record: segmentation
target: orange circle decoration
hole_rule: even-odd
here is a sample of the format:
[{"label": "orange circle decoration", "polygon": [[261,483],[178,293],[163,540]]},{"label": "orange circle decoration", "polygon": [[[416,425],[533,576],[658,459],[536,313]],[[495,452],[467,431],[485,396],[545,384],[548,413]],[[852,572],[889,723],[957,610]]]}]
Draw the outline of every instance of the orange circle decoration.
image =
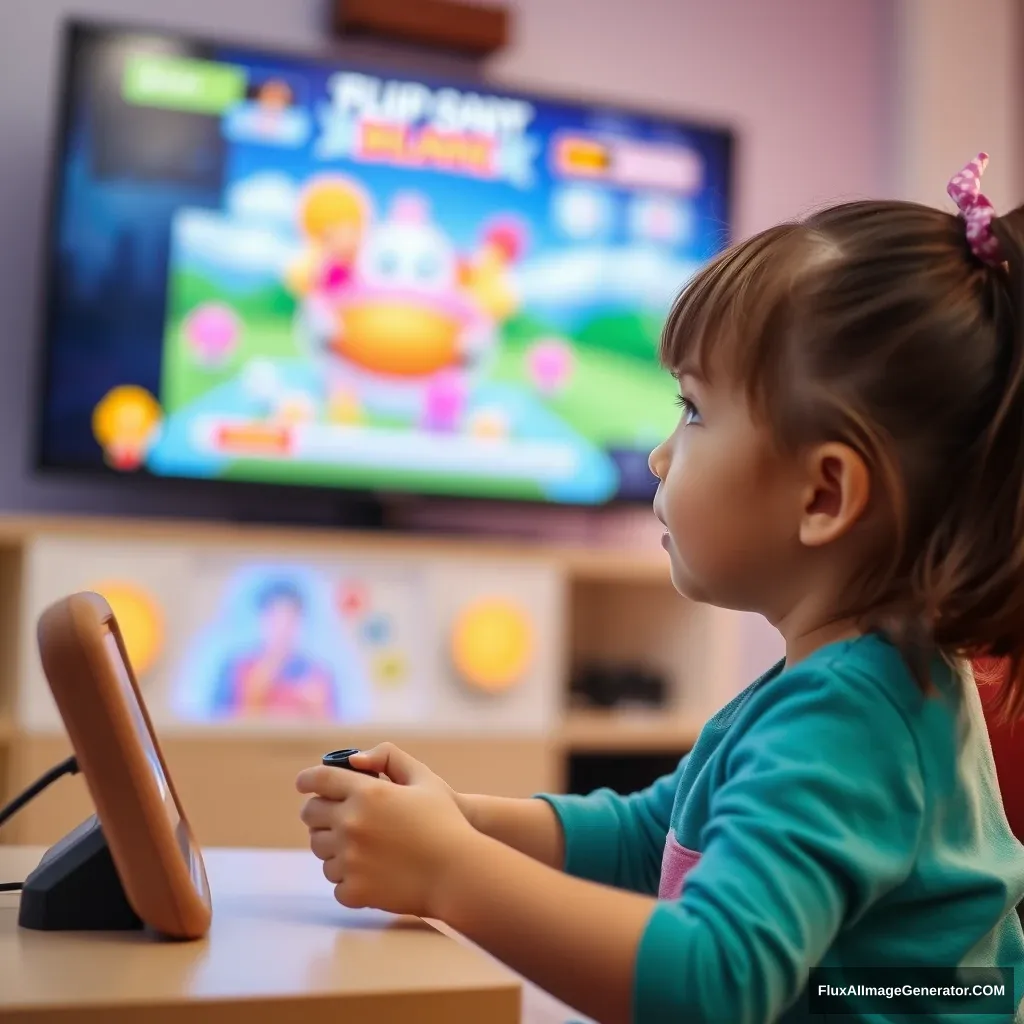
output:
[{"label": "orange circle decoration", "polygon": [[504,597],[482,598],[465,607],[456,620],[452,639],[453,659],[460,676],[473,687],[488,693],[500,692],[517,684],[527,669],[533,654],[534,639],[532,622],[527,612],[518,605]]},{"label": "orange circle decoration", "polygon": [[129,659],[138,677],[142,677],[151,669],[162,652],[164,645],[164,615],[157,601],[145,590],[135,583],[124,581],[107,581],[91,588],[97,593],[104,597],[110,606],[118,623]]}]

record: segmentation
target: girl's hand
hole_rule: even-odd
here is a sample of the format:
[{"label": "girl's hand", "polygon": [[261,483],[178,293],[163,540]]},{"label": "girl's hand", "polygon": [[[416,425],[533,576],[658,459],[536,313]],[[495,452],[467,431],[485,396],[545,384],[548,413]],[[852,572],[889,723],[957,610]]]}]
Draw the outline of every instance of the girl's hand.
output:
[{"label": "girl's hand", "polygon": [[466,817],[476,828],[473,811],[472,798],[454,791],[444,780],[425,765],[390,743],[386,742],[352,756],[350,762],[357,769],[386,775],[391,781],[401,785],[421,785],[449,794]]},{"label": "girl's hand", "polygon": [[445,792],[454,798],[455,794],[445,782],[425,765],[413,758],[404,751],[390,743],[386,742],[354,755],[350,759],[351,765],[361,771],[368,771],[385,775],[393,782],[402,785],[419,785]]},{"label": "girl's hand", "polygon": [[296,781],[299,792],[311,795],[300,816],[309,829],[311,850],[324,864],[324,876],[334,884],[337,901],[350,908],[371,907],[399,914],[439,918],[452,869],[461,859],[465,848],[480,838],[461,812],[450,788],[429,769],[389,744],[353,759],[353,766],[385,773],[392,782],[322,765],[302,772]]}]

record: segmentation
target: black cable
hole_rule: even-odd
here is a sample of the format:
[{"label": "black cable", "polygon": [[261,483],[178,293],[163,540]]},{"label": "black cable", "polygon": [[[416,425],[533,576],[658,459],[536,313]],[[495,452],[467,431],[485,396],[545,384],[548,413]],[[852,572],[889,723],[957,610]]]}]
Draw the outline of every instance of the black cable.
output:
[{"label": "black cable", "polygon": [[77,759],[72,755],[52,768],[0,810],[0,827],[20,809],[56,781],[67,774],[77,774],[79,770]]},{"label": "black cable", "polygon": [[[76,758],[72,755],[53,767],[0,810],[0,827],[19,810],[52,784],[65,775],[78,773],[80,769]],[[6,882],[0,884],[0,892],[13,892],[20,891],[23,887],[23,882]]]}]

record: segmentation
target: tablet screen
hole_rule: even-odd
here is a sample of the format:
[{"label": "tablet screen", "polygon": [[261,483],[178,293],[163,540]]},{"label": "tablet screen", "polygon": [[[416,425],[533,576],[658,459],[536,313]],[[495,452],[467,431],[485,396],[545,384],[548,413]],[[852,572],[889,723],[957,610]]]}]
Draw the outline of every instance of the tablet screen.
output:
[{"label": "tablet screen", "polygon": [[206,886],[203,873],[193,852],[190,834],[183,825],[175,797],[168,783],[165,770],[127,670],[115,635],[108,630],[104,637],[105,647],[134,724],[139,740],[158,788],[166,812],[182,853],[187,862],[193,883],[202,896],[206,897]]}]

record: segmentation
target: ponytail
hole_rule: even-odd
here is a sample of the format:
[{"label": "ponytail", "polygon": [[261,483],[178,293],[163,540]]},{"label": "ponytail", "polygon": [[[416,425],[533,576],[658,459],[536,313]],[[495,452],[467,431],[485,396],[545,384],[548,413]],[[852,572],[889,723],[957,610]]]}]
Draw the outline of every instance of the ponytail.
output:
[{"label": "ponytail", "polygon": [[1024,715],[1024,206],[1003,217],[992,220],[992,234],[999,243],[1004,266],[977,271],[984,276],[982,295],[986,318],[995,325],[997,348],[990,388],[974,443],[969,448],[949,504],[914,567],[911,580],[917,606],[924,610],[923,622],[938,649],[985,664],[999,659],[1001,687],[992,704],[1004,721]]}]

